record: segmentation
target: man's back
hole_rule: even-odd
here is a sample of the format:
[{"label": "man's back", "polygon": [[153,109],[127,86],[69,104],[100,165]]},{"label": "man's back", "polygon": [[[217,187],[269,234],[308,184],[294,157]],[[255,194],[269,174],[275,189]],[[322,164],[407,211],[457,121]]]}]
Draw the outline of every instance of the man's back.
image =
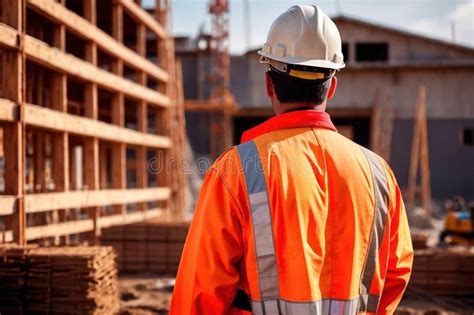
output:
[{"label": "man's back", "polygon": [[[212,218],[204,218],[204,213],[196,213],[198,223],[194,222],[189,235],[199,235],[200,241],[187,241],[184,257],[193,255],[201,268],[199,278],[211,279],[218,275],[227,284],[214,287],[213,283],[203,281],[204,290],[192,293],[193,288],[177,288],[175,293],[189,295],[193,303],[206,305],[209,313],[227,311],[238,287],[250,297],[255,314],[261,300],[276,299],[280,308],[290,310],[309,302],[307,309],[314,309],[328,315],[344,309],[349,315],[360,309],[375,312],[380,301],[379,310],[386,311],[397,305],[407,283],[411,266],[412,252],[408,228],[399,189],[389,168],[379,157],[342,136],[324,124],[326,114],[313,111],[300,111],[277,116],[243,136],[247,142],[226,152],[211,169],[212,193],[203,192],[199,203],[204,203]],[[266,188],[271,229],[259,227],[258,219],[266,213],[258,213],[252,208],[249,183],[245,173],[250,171],[254,176],[263,176]],[[274,270],[271,262],[259,258],[259,241],[270,237],[265,246],[273,242]],[[252,164],[242,153],[251,140],[260,160],[259,164]],[[270,298],[261,287],[264,281],[276,283]],[[190,267],[182,264],[177,278],[191,276]],[[206,246],[221,258],[218,264],[203,251]],[[227,259],[236,269],[223,271],[218,266],[225,268]],[[217,229],[216,234],[200,233],[200,229]],[[209,298],[217,290],[221,290],[219,298]],[[178,310],[179,300],[175,297],[174,306]],[[253,166],[261,166],[250,170],[247,164]],[[224,188],[216,191],[216,185]],[[191,306],[182,310],[196,309]],[[403,242],[398,242],[401,233]]]}]

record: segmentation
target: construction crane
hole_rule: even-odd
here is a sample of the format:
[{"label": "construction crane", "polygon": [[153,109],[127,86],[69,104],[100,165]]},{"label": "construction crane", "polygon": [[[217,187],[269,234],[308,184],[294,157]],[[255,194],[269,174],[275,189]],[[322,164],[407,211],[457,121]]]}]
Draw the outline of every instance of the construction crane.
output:
[{"label": "construction crane", "polygon": [[224,149],[231,145],[231,122],[230,115],[232,110],[235,109],[234,99],[230,91],[230,67],[229,44],[229,1],[225,0],[209,0],[209,12],[211,16],[210,53],[211,53],[210,64],[210,74],[208,78],[210,85],[210,94],[209,99],[211,107],[216,109],[210,111],[211,128],[210,131],[210,152],[211,158],[216,158],[222,153]]},{"label": "construction crane", "polygon": [[219,98],[229,89],[229,69],[230,61],[228,50],[228,38],[229,34],[228,29],[228,17],[229,9],[227,0],[211,0],[209,6],[209,12],[211,15],[211,21],[212,25],[211,30],[211,74],[210,78],[211,84],[211,92],[210,99]]},{"label": "construction crane", "polygon": [[[201,26],[197,40],[198,56],[198,79],[197,100],[186,100],[185,107],[187,111],[196,111],[205,114],[209,119],[209,158],[215,159],[228,147],[232,144],[232,136],[231,115],[237,108],[233,97],[230,91],[230,67],[229,44],[229,0],[209,0],[208,5],[208,12],[211,18],[211,29],[209,33],[204,32],[204,28]],[[208,57],[209,65],[206,63]]]}]

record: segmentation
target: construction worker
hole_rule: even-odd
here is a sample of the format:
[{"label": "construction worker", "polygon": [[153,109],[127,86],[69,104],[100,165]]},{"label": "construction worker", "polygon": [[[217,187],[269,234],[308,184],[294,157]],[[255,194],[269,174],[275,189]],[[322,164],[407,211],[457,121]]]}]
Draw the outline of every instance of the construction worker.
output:
[{"label": "construction worker", "polygon": [[413,251],[402,195],[390,168],[380,157],[339,134],[325,111],[326,102],[333,97],[337,86],[336,71],[344,67],[340,36],[337,27],[318,6],[299,5],[292,7],[277,18],[271,27],[266,43],[259,53],[268,70],[265,77],[267,94],[271,99],[276,116],[244,133],[241,144],[226,151],[211,167],[203,184],[180,264],[170,310],[170,314],[282,314],[286,315],[375,313],[390,314],[394,312],[406,288],[411,271]]}]

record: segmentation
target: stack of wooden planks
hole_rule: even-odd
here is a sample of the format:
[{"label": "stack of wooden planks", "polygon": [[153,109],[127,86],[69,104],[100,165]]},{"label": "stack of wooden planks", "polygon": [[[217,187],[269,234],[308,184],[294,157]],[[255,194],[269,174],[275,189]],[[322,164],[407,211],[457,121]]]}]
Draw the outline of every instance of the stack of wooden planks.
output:
[{"label": "stack of wooden planks", "polygon": [[413,247],[416,250],[420,249],[424,249],[428,248],[427,242],[428,240],[428,235],[424,233],[415,233],[411,235]]},{"label": "stack of wooden planks", "polygon": [[0,251],[0,305],[2,305],[2,312],[15,314],[30,313],[93,314],[113,314],[118,312],[120,306],[116,264],[114,250],[110,247],[37,247],[1,246]]},{"label": "stack of wooden planks", "polygon": [[149,221],[139,223],[114,227],[103,230],[101,241],[103,245],[112,246],[115,248],[118,254],[118,266],[120,271],[127,272],[152,272],[162,274],[175,274],[177,271],[189,226],[189,222],[174,222]]},{"label": "stack of wooden planks", "polygon": [[428,249],[415,251],[413,270],[410,282],[410,286],[420,289],[433,294],[444,295],[474,295],[474,249],[462,248],[449,248],[447,249]]},{"label": "stack of wooden planks", "polygon": [[6,244],[2,244],[0,247],[0,305],[3,307],[1,311],[7,314],[20,314],[25,313],[25,309],[23,307],[24,296],[22,293],[27,278],[26,276],[27,272],[26,270],[27,266],[25,256],[26,249],[22,247],[18,247]]}]

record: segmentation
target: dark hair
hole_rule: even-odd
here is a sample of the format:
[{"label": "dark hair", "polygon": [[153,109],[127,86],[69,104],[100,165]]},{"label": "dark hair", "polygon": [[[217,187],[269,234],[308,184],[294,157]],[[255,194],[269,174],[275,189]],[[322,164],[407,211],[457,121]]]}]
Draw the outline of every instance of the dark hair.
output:
[{"label": "dark hair", "polygon": [[273,69],[272,68],[269,72],[277,98],[282,103],[292,103],[296,102],[307,103],[313,103],[318,105],[323,103],[327,97],[331,82],[330,78],[311,80],[294,77],[287,75]]}]

